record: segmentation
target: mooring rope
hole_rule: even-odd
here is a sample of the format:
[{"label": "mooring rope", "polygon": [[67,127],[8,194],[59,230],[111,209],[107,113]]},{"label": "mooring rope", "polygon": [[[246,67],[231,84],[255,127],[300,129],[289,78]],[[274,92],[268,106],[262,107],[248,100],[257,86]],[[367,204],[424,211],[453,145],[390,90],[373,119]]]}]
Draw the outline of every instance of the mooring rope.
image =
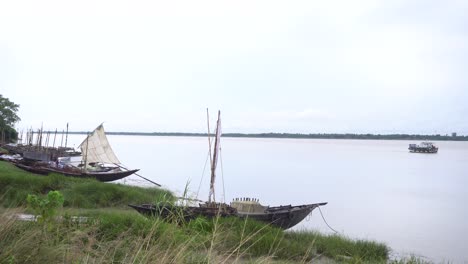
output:
[{"label": "mooring rope", "polygon": [[225,198],[226,196],[225,189],[224,174],[223,165],[222,152],[220,147],[219,149],[220,153],[221,173],[222,178],[223,194],[223,201],[225,204]]},{"label": "mooring rope", "polygon": [[319,211],[322,217],[322,218],[327,226],[333,231],[336,233],[340,233],[334,229],[329,225],[324,216],[320,208],[320,206],[318,206]]}]

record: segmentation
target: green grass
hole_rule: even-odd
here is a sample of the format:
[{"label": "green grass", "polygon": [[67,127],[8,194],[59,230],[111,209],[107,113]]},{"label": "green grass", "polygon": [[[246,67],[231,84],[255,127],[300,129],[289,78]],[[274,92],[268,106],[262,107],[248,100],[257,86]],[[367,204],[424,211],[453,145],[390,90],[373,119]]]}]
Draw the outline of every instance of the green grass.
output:
[{"label": "green grass", "polygon": [[172,194],[168,191],[156,188],[146,188],[110,183],[105,183],[92,179],[83,179],[68,177],[58,174],[51,174],[47,176],[36,175],[22,170],[7,162],[0,161],[0,205],[4,207],[11,207],[24,206],[28,194],[44,195],[53,190],[59,190],[64,196],[65,200],[64,207],[90,208],[111,207],[126,207],[130,203],[145,203],[159,201],[163,199],[170,200],[174,199]]}]

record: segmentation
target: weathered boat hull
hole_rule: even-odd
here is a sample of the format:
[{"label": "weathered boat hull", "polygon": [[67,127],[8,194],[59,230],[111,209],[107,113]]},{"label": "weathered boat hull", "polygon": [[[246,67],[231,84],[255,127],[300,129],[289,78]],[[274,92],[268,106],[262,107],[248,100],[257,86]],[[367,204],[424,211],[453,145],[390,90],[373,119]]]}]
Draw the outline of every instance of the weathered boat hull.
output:
[{"label": "weathered boat hull", "polygon": [[195,206],[178,206],[167,203],[161,203],[159,204],[152,204],[132,205],[128,205],[140,213],[148,216],[159,217],[165,220],[173,220],[184,219],[185,221],[189,221],[197,217],[201,216],[211,218],[219,216],[221,217],[236,216],[236,210],[228,205],[219,206],[203,206],[201,205],[197,207]]},{"label": "weathered boat hull", "polygon": [[42,175],[47,175],[50,173],[56,173],[71,177],[84,178],[94,178],[99,181],[104,182],[108,182],[118,180],[126,177],[138,171],[138,169],[134,170],[115,172],[99,172],[91,173],[93,172],[84,173],[72,172],[53,168],[41,166],[31,166],[19,163],[14,163],[15,166],[26,171],[37,174]]},{"label": "weathered boat hull", "polygon": [[24,164],[18,163],[13,163],[15,166],[21,169],[35,174],[44,175],[48,175],[49,173],[49,172],[41,167],[33,166],[29,166]]},{"label": "weathered boat hull", "polygon": [[314,204],[311,204],[295,206],[285,206],[271,207],[267,209],[264,213],[248,213],[238,212],[237,216],[241,218],[248,218],[263,222],[279,227],[283,229],[288,229],[298,224],[304,219],[316,208],[320,206],[326,205],[328,203],[318,203]]},{"label": "weathered boat hull", "polygon": [[316,208],[328,204],[326,203],[319,203],[315,204],[311,204],[295,206],[281,206],[268,208],[265,213],[247,213],[237,212],[235,209],[228,212],[223,212],[218,209],[208,210],[203,207],[190,207],[176,206],[168,204],[156,204],[128,205],[144,215],[159,217],[166,220],[181,218],[187,221],[191,220],[199,216],[203,216],[209,218],[217,216],[225,217],[232,216],[242,218],[252,219],[276,226],[283,229],[287,229],[296,225],[300,222]]},{"label": "weathered boat hull", "polygon": [[49,172],[51,172],[61,174],[67,176],[81,178],[94,178],[99,181],[104,182],[108,182],[117,180],[122,179],[133,174],[138,171],[140,171],[138,169],[134,170],[123,171],[115,172],[75,172],[64,170],[52,168],[48,167],[49,168],[43,168]]}]

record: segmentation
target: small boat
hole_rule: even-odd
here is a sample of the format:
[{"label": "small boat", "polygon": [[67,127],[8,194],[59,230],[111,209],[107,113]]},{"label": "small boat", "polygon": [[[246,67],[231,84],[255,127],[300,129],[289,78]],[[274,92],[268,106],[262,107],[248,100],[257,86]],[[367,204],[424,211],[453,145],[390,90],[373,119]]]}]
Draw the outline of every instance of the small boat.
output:
[{"label": "small boat", "polygon": [[438,151],[438,147],[437,147],[431,142],[422,142],[419,144],[409,144],[409,148],[408,148],[411,153],[437,153]]},{"label": "small boat", "polygon": [[211,162],[211,173],[210,188],[208,202],[201,203],[197,206],[180,206],[168,203],[147,204],[137,205],[128,205],[142,214],[159,217],[166,220],[175,220],[182,218],[185,220],[191,220],[199,216],[211,218],[217,216],[226,217],[230,217],[248,218],[267,223],[283,229],[291,228],[300,222],[316,208],[328,204],[326,203],[321,203],[298,205],[294,206],[290,205],[270,207],[261,205],[257,199],[247,198],[239,198],[235,199],[229,204],[215,202],[215,192],[214,188],[216,175],[216,170],[218,155],[220,149],[221,127],[220,111],[218,111],[218,117],[213,154],[210,158]]}]

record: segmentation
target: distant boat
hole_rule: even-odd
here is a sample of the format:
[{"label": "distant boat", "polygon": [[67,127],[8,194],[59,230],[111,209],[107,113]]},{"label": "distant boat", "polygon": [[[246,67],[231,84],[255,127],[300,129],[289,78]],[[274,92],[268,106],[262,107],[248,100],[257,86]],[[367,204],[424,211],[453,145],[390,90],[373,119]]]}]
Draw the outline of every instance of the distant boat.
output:
[{"label": "distant boat", "polygon": [[[328,204],[322,203],[299,205],[294,206],[290,205],[270,207],[261,205],[257,199],[247,198],[240,198],[236,199],[228,205],[224,203],[217,203],[215,200],[215,193],[214,186],[216,175],[216,167],[220,149],[221,127],[220,111],[218,111],[218,117],[213,154],[211,158],[211,175],[210,188],[208,202],[199,203],[199,206],[180,206],[167,203],[148,204],[136,205],[128,205],[141,213],[147,215],[156,216],[168,220],[181,217],[186,220],[190,220],[199,216],[210,217],[214,217],[218,216],[225,217],[235,217],[252,219],[274,225],[283,229],[291,228],[300,222],[316,208]],[[210,154],[211,152],[211,142],[210,144]]]},{"label": "distant boat", "polygon": [[72,148],[68,147],[51,147],[31,145],[15,144],[8,144],[3,146],[9,153],[21,155],[23,159],[27,160],[31,162],[43,162],[56,161],[60,157],[69,157],[80,156],[81,154],[80,152],[76,151]]},{"label": "distant boat", "polygon": [[409,144],[409,148],[408,148],[411,153],[437,153],[438,151],[438,147],[437,147],[431,142],[422,142],[419,144]]}]

